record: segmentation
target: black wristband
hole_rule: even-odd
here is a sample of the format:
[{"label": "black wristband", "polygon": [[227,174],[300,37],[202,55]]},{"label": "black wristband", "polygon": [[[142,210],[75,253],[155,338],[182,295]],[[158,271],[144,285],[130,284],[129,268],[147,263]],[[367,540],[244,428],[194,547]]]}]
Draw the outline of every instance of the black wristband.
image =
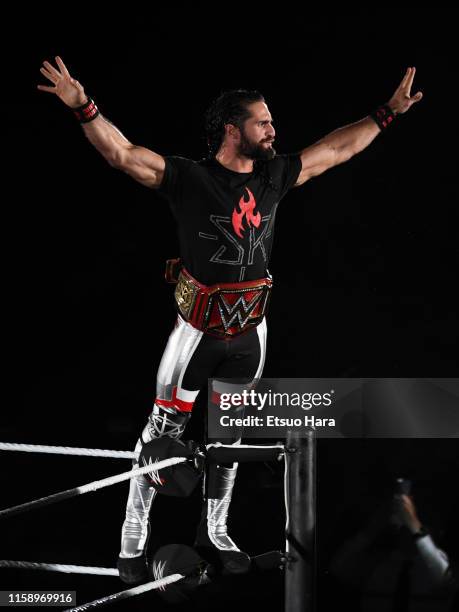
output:
[{"label": "black wristband", "polygon": [[425,527],[421,526],[421,527],[417,532],[413,534],[413,538],[416,540],[424,537],[429,534],[428,530]]},{"label": "black wristband", "polygon": [[98,109],[93,100],[88,96],[87,102],[83,105],[79,107],[73,109],[74,114],[81,123],[85,123],[89,122],[93,120],[100,114]]},{"label": "black wristband", "polygon": [[379,107],[369,115],[376,122],[378,126],[382,131],[386,130],[395,118],[396,116],[388,104],[386,104]]}]

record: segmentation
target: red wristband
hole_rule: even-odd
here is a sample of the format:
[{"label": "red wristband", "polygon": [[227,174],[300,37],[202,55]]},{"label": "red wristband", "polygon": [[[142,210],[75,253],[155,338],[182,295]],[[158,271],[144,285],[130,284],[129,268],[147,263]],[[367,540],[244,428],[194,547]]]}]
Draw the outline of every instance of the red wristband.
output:
[{"label": "red wristband", "polygon": [[83,105],[79,107],[73,109],[74,114],[81,123],[85,123],[89,122],[93,120],[100,114],[98,109],[93,100],[89,96],[87,102]]},{"label": "red wristband", "polygon": [[389,106],[390,105],[386,104],[379,107],[369,115],[377,124],[382,131],[388,128],[389,126],[395,118],[395,114]]}]

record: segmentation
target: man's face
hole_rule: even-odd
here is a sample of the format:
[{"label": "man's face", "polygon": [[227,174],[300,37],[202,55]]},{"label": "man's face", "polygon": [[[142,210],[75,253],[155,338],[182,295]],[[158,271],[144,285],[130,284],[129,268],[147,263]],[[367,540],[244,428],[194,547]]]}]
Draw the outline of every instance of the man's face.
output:
[{"label": "man's face", "polygon": [[269,160],[274,158],[276,152],[272,145],[275,135],[275,131],[272,122],[272,117],[266,104],[260,101],[249,105],[248,109],[252,116],[245,121],[240,133],[240,141],[238,149],[239,154],[254,160]]}]

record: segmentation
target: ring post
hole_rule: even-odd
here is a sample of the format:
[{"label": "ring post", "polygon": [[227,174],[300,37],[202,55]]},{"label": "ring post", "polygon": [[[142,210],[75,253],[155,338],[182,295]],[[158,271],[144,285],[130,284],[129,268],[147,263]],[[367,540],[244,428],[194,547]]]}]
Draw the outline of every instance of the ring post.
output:
[{"label": "ring post", "polygon": [[285,568],[285,612],[312,612],[314,604],[316,499],[316,446],[315,433],[313,429],[308,429],[305,437],[300,437],[297,432],[289,432],[287,436],[285,454],[286,469],[285,482],[286,514],[286,554],[287,560]]}]

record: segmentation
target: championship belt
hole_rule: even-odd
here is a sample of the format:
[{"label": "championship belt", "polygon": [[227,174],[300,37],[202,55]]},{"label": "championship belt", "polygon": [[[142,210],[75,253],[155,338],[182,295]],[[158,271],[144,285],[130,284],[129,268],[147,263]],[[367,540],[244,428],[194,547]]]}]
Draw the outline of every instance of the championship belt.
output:
[{"label": "championship belt", "polygon": [[194,327],[209,334],[222,338],[226,338],[238,335],[256,326],[262,321],[267,309],[272,280],[271,276],[261,279],[236,283],[221,283],[209,286],[205,286],[191,276],[186,269],[182,268],[179,273],[175,293],[175,297],[179,311],[183,318]]}]

